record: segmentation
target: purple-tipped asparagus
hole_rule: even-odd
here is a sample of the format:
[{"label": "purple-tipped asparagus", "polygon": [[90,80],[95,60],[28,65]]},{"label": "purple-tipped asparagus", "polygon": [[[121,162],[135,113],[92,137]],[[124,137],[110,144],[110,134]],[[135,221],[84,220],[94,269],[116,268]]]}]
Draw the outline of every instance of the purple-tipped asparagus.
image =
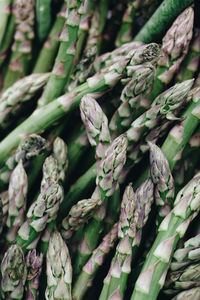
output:
[{"label": "purple-tipped asparagus", "polygon": [[9,198],[9,204],[8,211],[7,226],[9,230],[7,234],[7,239],[9,242],[13,242],[17,236],[17,232],[19,228],[22,224],[24,220],[24,217],[26,209],[26,200],[28,189],[28,179],[22,163],[21,159],[18,164],[12,173],[10,179],[8,192]]},{"label": "purple-tipped asparagus", "polygon": [[4,294],[3,295],[3,299],[15,299],[19,300],[23,298],[24,288],[25,283],[27,276],[27,270],[24,255],[22,250],[20,246],[19,246],[15,244],[11,246],[10,246],[3,258],[1,265],[1,272],[2,276],[1,283],[1,287]]},{"label": "purple-tipped asparagus", "polygon": [[40,276],[42,269],[43,258],[43,254],[38,255],[36,254],[36,250],[34,249],[33,251],[29,251],[26,256],[27,277],[26,288],[26,300],[37,300],[38,298],[39,292],[38,287],[39,289],[39,282]]},{"label": "purple-tipped asparagus", "polygon": [[71,261],[68,249],[64,241],[58,231],[56,231],[51,234],[51,236],[47,253],[47,257],[46,261],[47,267],[47,286],[45,296],[46,294],[46,299],[57,299],[70,300],[72,299],[71,292],[72,274],[72,270]]},{"label": "purple-tipped asparagus", "polygon": [[108,126],[108,121],[106,116],[102,110],[100,106],[95,99],[93,99],[90,95],[86,95],[82,98],[80,106],[81,117],[86,129],[88,138],[91,145],[96,147],[96,158],[97,160],[101,160],[105,153],[105,151],[111,140],[109,131]]},{"label": "purple-tipped asparagus", "polygon": [[152,180],[155,186],[155,188],[154,192],[156,204],[158,207],[158,209],[157,224],[161,224],[160,223],[164,217],[168,214],[173,206],[174,194],[174,180],[171,173],[169,166],[168,161],[164,154],[160,148],[154,144],[149,142],[150,152],[150,171]]}]

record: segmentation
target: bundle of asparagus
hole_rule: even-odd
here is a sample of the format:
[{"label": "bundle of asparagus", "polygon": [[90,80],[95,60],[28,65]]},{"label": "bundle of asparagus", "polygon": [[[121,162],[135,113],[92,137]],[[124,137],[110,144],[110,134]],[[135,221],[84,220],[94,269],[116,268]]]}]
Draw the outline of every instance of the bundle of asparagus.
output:
[{"label": "bundle of asparagus", "polygon": [[199,68],[200,46],[199,5],[194,0],[129,0],[125,1],[67,0],[1,0],[0,6],[0,152],[0,299],[29,299],[70,300],[93,299],[107,300],[184,299],[200,299],[200,239],[198,226],[200,206],[199,124],[200,120],[200,77]]}]

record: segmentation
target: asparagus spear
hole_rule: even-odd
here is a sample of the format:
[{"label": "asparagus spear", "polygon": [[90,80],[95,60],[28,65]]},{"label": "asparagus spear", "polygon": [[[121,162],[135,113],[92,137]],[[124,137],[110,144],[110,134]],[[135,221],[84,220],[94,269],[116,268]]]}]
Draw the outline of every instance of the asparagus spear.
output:
[{"label": "asparagus spear", "polygon": [[198,193],[200,185],[200,174],[198,173],[179,193],[176,198],[175,203],[174,209],[168,214],[162,222],[158,230],[159,232],[155,241],[147,257],[142,270],[136,282],[134,290],[132,295],[131,300],[138,299],[150,299],[148,298],[156,299],[160,290],[164,286],[165,279],[171,258],[174,251],[177,243],[180,238],[183,237],[188,227],[191,222],[197,215],[199,211],[199,204]]},{"label": "asparagus spear", "polygon": [[81,4],[82,0],[70,1],[68,0],[67,5],[66,21],[60,36],[60,44],[57,56],[54,65],[51,75],[49,79],[46,87],[43,94],[38,103],[40,107],[50,102],[61,95],[63,91],[65,85],[69,80],[73,67],[76,50],[76,46],[78,31],[80,20],[80,11],[79,11]]},{"label": "asparagus spear", "polygon": [[58,218],[59,220],[64,218],[69,211],[72,206],[76,204],[79,200],[80,199],[84,197],[85,193],[93,187],[95,187],[96,169],[96,164],[93,164],[76,182],[74,185],[72,185],[68,192],[67,192],[63,201],[61,204],[59,211]]},{"label": "asparagus spear", "polygon": [[[45,159],[43,166],[43,178],[42,178],[40,190],[41,194],[45,194],[52,185],[57,184],[58,184],[59,181],[58,164],[57,160],[51,155]],[[53,219],[49,222],[48,223],[45,229],[41,238],[41,243],[40,247],[41,251],[45,256],[48,248],[49,242],[49,241],[51,233],[52,232],[56,222],[57,212],[55,212],[55,215]],[[59,209],[59,208],[60,207],[56,208]]]},{"label": "asparagus spear", "polygon": [[83,46],[86,41],[90,27],[91,19],[93,15],[96,3],[96,0],[88,0],[84,2],[84,7],[85,7],[82,13],[80,23],[78,34],[77,48],[76,55],[76,60],[79,61],[81,55],[83,50]]},{"label": "asparagus spear", "polygon": [[21,138],[19,138],[25,134],[34,132],[36,133],[39,131],[44,130],[48,128],[53,124],[78,106],[83,95],[90,93],[94,93],[96,99],[100,96],[106,91],[114,86],[122,76],[125,68],[128,62],[132,58],[129,56],[121,59],[120,63],[115,64],[110,67],[103,69],[105,70],[88,79],[86,83],[80,86],[71,93],[68,93],[58,98],[49,104],[42,107],[37,110],[19,126],[3,140],[0,144],[0,167],[5,159],[10,155],[10,151],[19,144]]},{"label": "asparagus spear", "polygon": [[54,142],[53,145],[53,155],[56,160],[57,160],[58,170],[58,180],[61,180],[59,181],[64,182],[65,177],[65,173],[68,167],[68,162],[67,155],[68,153],[67,146],[63,140],[59,137],[57,137]]},{"label": "asparagus spear", "polygon": [[113,194],[117,186],[119,174],[120,174],[122,170],[126,160],[127,140],[125,136],[121,135],[114,140],[108,147],[103,158],[102,159],[99,164],[97,170],[96,184],[97,186],[95,190],[92,195],[92,198],[95,198],[98,202],[99,207],[93,217],[91,221],[85,229],[84,232],[84,236],[79,248],[79,252],[77,255],[76,261],[74,267],[74,273],[78,274],[85,263],[97,245],[99,237],[99,233],[102,229],[102,223],[105,217],[105,206],[108,201],[109,197]]},{"label": "asparagus spear", "polygon": [[37,199],[30,208],[27,214],[27,220],[23,223],[18,232],[17,242],[22,248],[25,253],[29,250],[31,250],[35,248],[42,232],[45,229],[46,225],[56,218],[60,203],[63,198],[63,191],[60,185],[56,183],[52,183],[47,189],[44,193],[40,193]]},{"label": "asparagus spear", "polygon": [[173,120],[177,116],[179,112],[187,102],[187,95],[191,88],[194,80],[189,80],[182,83],[175,85],[161,94],[156,98],[152,104],[151,108],[144,113],[132,123],[130,127],[127,131],[127,135],[130,146],[128,150],[128,154],[127,167],[131,164],[136,163],[141,159],[141,155],[148,150],[147,141],[157,142],[156,141],[166,129],[169,124],[169,120]]},{"label": "asparagus spear", "polygon": [[0,34],[0,48],[2,45],[2,41],[5,34],[10,13],[10,7],[12,3],[12,0],[2,0],[0,4],[0,29],[1,27]]},{"label": "asparagus spear", "polygon": [[4,217],[3,206],[2,197],[0,194],[0,235],[3,229],[4,223]]},{"label": "asparagus spear", "polygon": [[[167,158],[169,163],[170,170],[172,170],[177,162],[181,158],[181,154],[184,148],[198,124],[199,122],[199,116],[198,112],[200,101],[200,91],[199,86],[191,90],[188,94],[188,98],[187,102],[191,102],[190,103],[184,113],[182,114],[181,119],[183,120],[181,123],[174,126],[169,133],[163,144],[161,148],[163,152]],[[136,182],[136,186],[142,182],[148,177],[149,173],[149,169],[147,169]]]},{"label": "asparagus spear", "polygon": [[193,24],[194,14],[193,8],[189,7],[180,14],[176,19],[170,28],[165,35],[162,41],[162,48],[163,54],[158,61],[157,65],[155,83],[150,97],[152,101],[164,88],[172,79],[174,75],[177,71],[181,63],[186,55],[188,51],[190,41],[192,37]]},{"label": "asparagus spear", "polygon": [[164,0],[160,5],[155,12],[148,21],[134,38],[135,41],[141,41],[145,43],[147,43],[153,41],[158,41],[160,37],[164,34],[176,17],[187,7],[194,2],[191,0],[180,0],[176,1],[170,0]]},{"label": "asparagus spear", "polygon": [[38,255],[37,256],[36,251],[35,249],[33,250],[28,252],[25,259],[26,259],[27,274],[26,291],[26,299],[29,300],[37,300],[38,298],[39,292],[38,287],[39,289],[39,282],[40,276],[42,269],[43,258],[43,254]]},{"label": "asparagus spear", "polygon": [[71,261],[68,249],[61,236],[58,231],[52,233],[47,254],[47,286],[45,296],[46,294],[46,299],[61,299],[65,300],[72,299],[71,294],[72,270]]},{"label": "asparagus spear", "polygon": [[[94,72],[98,72],[99,71],[106,66],[110,66],[124,56],[126,56],[131,50],[139,48],[145,50],[143,49],[145,48],[146,50],[146,54],[152,55],[154,53],[154,54],[159,53],[159,46],[157,46],[157,51],[154,43],[154,51],[149,50],[148,49],[142,42],[140,42],[136,41],[138,42],[133,42],[127,43],[118,48],[113,50],[113,51],[105,53],[101,55],[96,57],[95,59],[92,67]],[[141,56],[139,53],[138,58],[140,57],[142,60],[137,62],[137,64],[141,64],[145,62],[143,59],[145,57],[141,52]],[[143,46],[145,46],[142,48],[139,47]]]},{"label": "asparagus spear", "polygon": [[61,232],[63,239],[67,239],[71,238],[72,235],[74,231],[75,231],[88,221],[94,213],[94,211],[97,206],[97,200],[95,199],[83,199],[85,200],[81,200],[71,208],[68,215],[63,219],[62,224]]},{"label": "asparagus spear", "polygon": [[172,298],[172,300],[198,300],[200,297],[200,289],[198,286],[197,288],[193,288],[179,293],[179,294]]},{"label": "asparagus spear", "polygon": [[[72,77],[73,82],[69,88],[69,90],[73,88],[79,84],[77,83],[83,83],[90,73],[91,71],[92,64],[98,52],[98,41],[99,37],[102,32],[106,18],[107,9],[108,3],[110,1],[101,0],[99,4],[99,5],[94,8],[93,16],[91,21],[91,25],[89,29],[89,32],[86,44],[83,53],[82,57],[73,74]],[[101,14],[101,8],[104,7],[105,5],[105,13]],[[102,20],[102,24],[100,24],[100,20]],[[79,48],[78,51],[80,52]]]},{"label": "asparagus spear", "polygon": [[155,192],[154,190],[156,204],[158,207],[157,224],[160,224],[163,219],[170,211],[173,206],[174,192],[174,180],[170,171],[169,166],[167,159],[162,151],[159,147],[154,144],[149,142],[150,152],[150,171],[152,180],[155,186]]},{"label": "asparagus spear", "polygon": [[27,73],[29,68],[31,56],[32,40],[34,37],[33,24],[34,26],[34,4],[33,0],[16,0],[15,7],[15,14],[16,30],[14,38],[14,43],[12,47],[12,52],[7,72],[6,73],[4,85],[4,89],[6,89],[10,86],[17,80],[21,77],[24,77]]},{"label": "asparagus spear", "polygon": [[44,194],[46,191],[51,185],[51,184],[58,183],[58,164],[56,159],[51,155],[45,159],[43,166],[43,177],[41,183],[40,191]]},{"label": "asparagus spear", "polygon": [[18,164],[12,173],[10,179],[8,192],[9,198],[9,206],[8,211],[7,226],[9,230],[7,234],[7,239],[9,242],[13,242],[17,236],[17,232],[19,228],[22,224],[24,220],[24,217],[26,209],[26,200],[28,188],[28,179],[25,171],[23,167],[22,160],[20,160]]},{"label": "asparagus spear", "polygon": [[82,99],[80,104],[80,108],[81,116],[83,122],[86,129],[87,134],[89,141],[91,145],[96,147],[96,159],[97,161],[102,159],[105,153],[105,151],[111,140],[109,131],[108,126],[108,121],[106,116],[103,112],[99,104],[89,95],[85,95]]},{"label": "asparagus spear", "polygon": [[173,272],[169,272],[168,277],[166,280],[165,291],[166,294],[177,294],[175,293],[180,292],[183,290],[187,290],[188,288],[192,288],[196,287],[200,285],[199,281],[200,277],[200,263],[198,262],[199,263],[194,263],[180,270],[175,271]]},{"label": "asparagus spear", "polygon": [[26,280],[27,274],[27,269],[26,267],[24,255],[22,250],[21,247],[16,244],[12,245],[11,245],[5,254],[1,263],[1,272],[2,276],[1,283],[1,287],[4,294],[3,295],[3,299],[17,299],[19,300],[23,298],[24,286]]},{"label": "asparagus spear", "polygon": [[194,237],[186,241],[183,248],[178,248],[174,253],[167,277],[164,287],[164,292],[167,294],[174,294],[185,289],[191,288],[199,285],[199,281],[198,274],[199,270],[200,250],[200,236],[199,234]]},{"label": "asparagus spear", "polygon": [[0,100],[0,125],[2,128],[6,128],[10,123],[10,119],[9,118],[10,116],[17,115],[18,110],[20,109],[24,102],[28,101],[33,98],[38,91],[43,87],[44,87],[47,82],[49,78],[49,73],[45,73],[47,74],[32,74],[24,78],[19,80],[14,84],[2,93]]},{"label": "asparagus spear", "polygon": [[36,156],[41,153],[45,148],[46,150],[47,143],[46,145],[46,140],[40,136],[35,134],[30,134],[32,135],[24,136],[21,140],[21,142],[13,155],[10,156],[7,160],[5,164],[0,170],[0,183],[2,186],[6,186],[4,185],[9,182],[10,175],[12,170],[14,169],[18,162],[19,162],[21,158],[23,162],[23,164],[25,164],[32,158]]},{"label": "asparagus spear", "polygon": [[34,67],[32,72],[35,73],[44,73],[50,71],[52,67],[55,58],[59,45],[59,36],[63,28],[65,22],[66,10],[67,3],[65,1],[62,6],[61,10],[58,14],[46,41],[45,42],[38,56]]},{"label": "asparagus spear", "polygon": [[155,69],[151,64],[147,65],[138,65],[131,69],[132,74],[132,79],[127,83],[122,92],[120,97],[123,102],[118,108],[114,114],[110,122],[109,128],[114,132],[123,133],[125,129],[127,129],[130,125],[134,118],[135,120],[145,109],[149,108],[150,104],[148,100],[148,96],[153,88],[153,83],[155,75]]},{"label": "asparagus spear", "polygon": [[102,241],[97,248],[93,251],[91,256],[87,263],[84,266],[74,285],[72,292],[73,296],[76,300],[81,300],[83,297],[86,291],[89,286],[89,284],[94,278],[96,273],[101,266],[102,266],[106,256],[114,246],[117,239],[118,223],[115,223],[108,234],[104,237]]},{"label": "asparagus spear", "polygon": [[180,82],[188,79],[193,78],[198,69],[200,54],[200,31],[196,27],[193,35],[193,39],[191,44],[189,50],[188,54],[181,65],[181,66],[179,69],[179,71],[176,77],[176,80]]},{"label": "asparagus spear", "polygon": [[51,0],[37,0],[36,3],[36,22],[37,28],[36,26],[37,32],[37,37],[38,37],[40,42],[42,42],[46,37],[49,31],[51,24]]},{"label": "asparagus spear", "polygon": [[[5,191],[1,193],[0,194],[0,200],[2,208],[2,225],[3,227],[6,224],[8,215],[9,201],[9,199],[8,190]],[[2,229],[4,227],[0,228]]]},{"label": "asparagus spear", "polygon": [[135,19],[135,0],[131,0],[130,2],[129,0],[127,7],[125,11],[122,19],[122,23],[118,32],[117,37],[115,43],[116,47],[118,47],[125,43],[130,42],[132,39],[132,30]]},{"label": "asparagus spear", "polygon": [[[153,184],[151,180],[147,180],[139,187],[134,196],[132,188],[128,187],[125,191],[121,206],[121,212],[119,225],[118,232],[118,236],[120,240],[117,246],[115,255],[112,261],[111,266],[109,272],[109,280],[104,281],[105,287],[103,287],[104,291],[100,298],[101,300],[113,297],[119,288],[119,292],[123,298],[126,289],[126,285],[129,274],[131,270],[131,262],[135,256],[136,250],[139,246],[141,241],[142,234],[142,230],[148,219],[148,216],[151,209],[151,205],[153,201]],[[105,290],[107,290],[107,298],[105,298]]]}]

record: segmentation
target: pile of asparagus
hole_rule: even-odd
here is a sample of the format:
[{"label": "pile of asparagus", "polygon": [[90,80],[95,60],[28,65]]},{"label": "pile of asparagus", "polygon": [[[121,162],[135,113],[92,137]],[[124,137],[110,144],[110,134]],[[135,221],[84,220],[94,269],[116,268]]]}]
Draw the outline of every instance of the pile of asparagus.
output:
[{"label": "pile of asparagus", "polygon": [[199,224],[200,200],[200,41],[199,4],[191,0],[128,0],[124,1],[108,0],[0,0],[0,214],[0,299],[19,299],[79,300],[83,299],[116,300],[129,299],[134,300],[179,299],[200,300],[200,228]]}]

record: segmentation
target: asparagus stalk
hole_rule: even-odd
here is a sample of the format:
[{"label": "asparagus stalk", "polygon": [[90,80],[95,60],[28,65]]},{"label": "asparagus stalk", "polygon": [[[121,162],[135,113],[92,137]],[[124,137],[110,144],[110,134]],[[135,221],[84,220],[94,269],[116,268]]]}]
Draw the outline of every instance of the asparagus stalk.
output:
[{"label": "asparagus stalk", "polygon": [[14,10],[15,0],[13,0],[12,4],[11,15],[9,19],[9,21],[7,25],[6,34],[4,36],[2,41],[0,45],[0,67],[1,67],[7,57],[8,51],[12,41],[14,35],[15,25],[15,19]]},{"label": "asparagus stalk", "polygon": [[72,185],[68,192],[67,192],[63,201],[60,206],[58,217],[59,220],[64,218],[69,211],[72,206],[76,204],[79,200],[80,199],[84,197],[85,193],[88,193],[88,189],[90,192],[90,188],[95,187],[96,169],[96,164],[93,164],[76,182],[74,185]]},{"label": "asparagus stalk", "polygon": [[47,299],[61,299],[65,300],[72,299],[71,293],[72,271],[71,261],[68,249],[61,236],[58,231],[52,233],[47,254],[47,286],[45,295]]},{"label": "asparagus stalk", "polygon": [[200,54],[200,33],[199,29],[196,28],[193,36],[193,40],[190,46],[188,54],[181,65],[181,66],[177,75],[176,78],[177,81],[182,81],[193,78],[198,69]]},{"label": "asparagus stalk", "polygon": [[170,0],[164,0],[151,17],[148,21],[134,38],[135,41],[141,41],[145,43],[147,43],[153,41],[158,41],[160,37],[164,34],[176,17],[187,7],[194,2],[191,0],[180,0],[176,1]]},{"label": "asparagus stalk", "polygon": [[136,14],[135,7],[135,0],[132,0],[128,2],[128,5],[125,11],[122,19],[122,23],[117,35],[117,37],[115,43],[116,47],[118,47],[125,43],[130,42],[132,39],[132,30],[135,19],[135,12]]},{"label": "asparagus stalk", "polygon": [[3,206],[2,197],[0,194],[0,235],[3,229],[4,223],[4,217]]},{"label": "asparagus stalk", "polygon": [[[98,72],[103,68],[106,66],[110,66],[111,65],[120,59],[124,56],[128,55],[128,54],[131,50],[139,48],[142,49],[146,48],[146,54],[146,55],[140,54],[142,55],[138,55],[138,59],[140,56],[141,60],[142,61],[138,61],[137,64],[141,64],[145,62],[143,59],[147,55],[152,55],[153,54],[153,50],[152,52],[150,47],[148,51],[148,46],[147,49],[142,42],[140,42],[136,41],[138,42],[133,42],[127,43],[118,48],[113,50],[113,51],[105,53],[101,55],[96,57],[93,64],[92,69],[94,72]],[[157,45],[157,51],[154,43],[154,53],[154,54],[158,54],[160,50],[158,49],[160,49]],[[139,47],[144,46],[143,48],[141,48]]]},{"label": "asparagus stalk", "polygon": [[81,55],[83,50],[83,46],[86,41],[90,27],[91,19],[93,15],[96,3],[96,0],[89,0],[84,2],[85,9],[84,9],[82,14],[81,17],[79,29],[78,34],[77,48],[76,55],[76,60],[79,61]]},{"label": "asparagus stalk", "polygon": [[45,193],[40,193],[37,199],[30,208],[27,214],[27,220],[23,223],[18,232],[17,242],[22,248],[25,253],[29,250],[31,250],[35,248],[42,232],[45,229],[46,225],[56,218],[60,203],[63,198],[63,191],[60,185],[56,183],[53,183],[46,189]]},{"label": "asparagus stalk", "polygon": [[144,113],[132,123],[130,127],[127,131],[127,135],[130,146],[128,150],[128,157],[127,166],[137,163],[141,158],[141,154],[142,154],[148,150],[147,141],[155,142],[166,129],[169,124],[169,121],[175,119],[179,112],[181,110],[188,100],[187,95],[191,88],[194,80],[189,80],[182,83],[175,85],[161,94],[156,98],[152,104],[151,108]]},{"label": "asparagus stalk", "polygon": [[199,285],[199,278],[198,278],[200,254],[199,255],[200,243],[200,236],[199,234],[192,238],[191,238],[184,243],[184,247],[176,250],[173,255],[166,281],[164,287],[164,292],[167,294],[174,294],[185,289],[191,288]]},{"label": "asparagus stalk", "polygon": [[194,12],[192,7],[189,7],[180,14],[176,19],[170,28],[165,35],[162,41],[162,48],[163,54],[158,61],[157,65],[155,83],[150,97],[152,101],[164,88],[172,79],[174,75],[178,70],[180,65],[187,53],[192,36]]},{"label": "asparagus stalk", "polygon": [[26,288],[26,299],[29,300],[37,300],[39,295],[39,289],[38,291],[39,286],[39,282],[40,276],[42,269],[43,258],[43,254],[38,255],[36,254],[36,250],[35,249],[33,250],[28,252],[26,256],[27,277]]},{"label": "asparagus stalk", "polygon": [[156,204],[158,207],[157,221],[157,225],[160,224],[163,219],[170,211],[173,206],[174,192],[175,192],[174,187],[174,180],[170,171],[169,165],[167,159],[162,151],[159,147],[152,143],[149,143],[150,151],[150,171],[152,180],[155,186],[155,192],[154,190]]},{"label": "asparagus stalk", "polygon": [[40,106],[46,105],[57,97],[59,97],[62,93],[65,85],[69,80],[73,67],[76,50],[76,45],[80,20],[80,10],[81,0],[77,0],[75,1],[68,1],[67,6],[66,21],[60,36],[60,45],[51,75],[49,79],[46,87],[43,94],[38,102]]},{"label": "asparagus stalk", "polygon": [[186,290],[189,288],[193,288],[199,286],[200,272],[200,263],[198,262],[199,263],[194,263],[186,267],[181,270],[178,270],[173,272],[169,272],[168,277],[166,280],[166,284],[165,289],[166,287],[165,293],[170,294],[176,294],[177,292],[181,292],[182,290]]},{"label": "asparagus stalk", "polygon": [[73,298],[77,300],[81,300],[86,292],[90,282],[94,279],[95,275],[100,267],[102,266],[106,256],[111,250],[114,246],[117,239],[118,223],[115,223],[108,234],[104,237],[102,241],[97,248],[93,251],[91,256],[87,263],[84,266],[74,285],[72,292]]},{"label": "asparagus stalk", "polygon": [[[85,48],[84,49],[82,57],[73,74],[72,77],[73,82],[69,88],[69,91],[73,86],[73,88],[79,84],[77,83],[83,83],[90,73],[91,71],[92,64],[98,52],[98,41],[99,37],[102,32],[106,18],[107,9],[108,3],[110,1],[101,0],[99,4],[94,10],[90,28],[89,27],[89,32]],[[105,7],[105,14],[104,12],[101,16],[101,7]],[[102,24],[100,24],[100,20],[102,20]],[[80,52],[79,48],[78,51]]]},{"label": "asparagus stalk", "polygon": [[50,184],[58,183],[58,164],[56,159],[51,155],[45,159],[43,166],[43,177],[41,183],[40,191],[44,194],[49,187],[52,185]]},{"label": "asparagus stalk", "polygon": [[4,85],[4,89],[6,89],[10,86],[21,77],[24,77],[27,73],[29,68],[31,56],[32,40],[34,37],[33,24],[34,26],[34,4],[33,0],[26,0],[22,1],[20,0],[16,0],[15,7],[15,14],[16,30],[14,38],[14,43],[12,47],[12,52],[7,72],[6,73]]},{"label": "asparagus stalk", "polygon": [[99,237],[99,233],[102,229],[102,224],[105,217],[105,206],[108,201],[109,197],[113,194],[117,186],[119,174],[120,174],[122,170],[126,160],[127,140],[125,136],[121,135],[114,140],[108,147],[105,153],[105,155],[100,162],[98,166],[97,171],[96,184],[97,186],[91,198],[95,198],[98,202],[99,208],[93,216],[92,220],[84,230],[84,236],[79,248],[79,252],[77,255],[76,261],[74,267],[74,271],[77,275],[97,245]]},{"label": "asparagus stalk", "polygon": [[5,191],[1,193],[0,194],[0,200],[2,208],[2,226],[1,230],[5,224],[6,224],[8,215],[9,201],[9,199],[8,190]]},{"label": "asparagus stalk", "polygon": [[37,28],[36,26],[37,32],[37,37],[38,37],[40,42],[41,42],[47,37],[51,24],[51,0],[37,0],[36,3],[36,22]]},{"label": "asparagus stalk", "polygon": [[172,298],[172,300],[198,300],[200,296],[200,289],[198,286],[197,288],[193,288],[179,293],[179,294]]},{"label": "asparagus stalk", "polygon": [[34,134],[22,137],[21,142],[13,155],[10,156],[7,160],[5,164],[0,170],[0,184],[4,187],[9,181],[10,176],[12,171],[20,160],[21,158],[23,162],[23,164],[25,164],[32,158],[38,155],[45,149],[46,149],[47,143],[46,145],[46,140],[40,136],[35,134]]},{"label": "asparagus stalk", "polygon": [[57,160],[58,172],[58,180],[61,180],[59,181],[64,182],[65,177],[65,173],[68,167],[68,162],[67,155],[68,153],[67,146],[63,140],[59,137],[57,137],[54,142],[53,145],[53,155],[56,160]]},{"label": "asparagus stalk", "polygon": [[151,64],[147,65],[138,65],[131,69],[132,74],[132,79],[127,83],[122,92],[120,97],[123,102],[118,108],[111,119],[109,127],[114,132],[123,133],[130,125],[134,118],[135,119],[146,110],[150,106],[150,102],[148,100],[148,96],[153,88],[153,84],[155,75],[155,69]]},{"label": "asparagus stalk", "polygon": [[0,48],[2,45],[2,41],[4,37],[7,26],[8,21],[10,13],[11,3],[12,5],[12,0],[2,0],[0,4],[0,29],[1,27],[0,34]]},{"label": "asparagus stalk", "polygon": [[23,167],[22,160],[20,160],[18,164],[12,173],[10,179],[8,192],[9,198],[9,204],[8,213],[7,226],[9,230],[7,234],[7,239],[9,242],[13,242],[17,236],[17,232],[19,228],[22,224],[24,220],[24,217],[26,209],[26,200],[28,188],[28,179],[25,171]]},{"label": "asparagus stalk", "polygon": [[[185,111],[180,118],[183,120],[180,124],[175,125],[170,131],[161,148],[167,159],[169,164],[170,170],[172,170],[177,162],[181,158],[181,154],[185,146],[189,140],[192,134],[199,123],[199,115],[198,113],[200,101],[200,91],[199,86],[191,90],[188,95],[188,103],[190,100],[190,103]],[[136,186],[143,182],[147,178],[149,174],[148,168],[137,181]]]},{"label": "asparagus stalk", "polygon": [[19,144],[21,137],[25,134],[35,133],[39,132],[48,128],[53,124],[60,119],[65,115],[70,112],[78,106],[83,95],[90,93],[94,93],[95,97],[96,98],[100,97],[103,93],[114,86],[122,76],[122,75],[127,64],[131,57],[126,57],[118,63],[111,66],[112,67],[105,68],[103,72],[99,73],[92,77],[87,80],[85,84],[82,85],[75,90],[71,93],[68,93],[58,98],[49,104],[42,107],[37,110],[19,126],[8,135],[0,144],[0,167],[5,159],[10,155],[10,151]]},{"label": "asparagus stalk", "polygon": [[97,206],[97,200],[95,199],[83,199],[85,200],[81,200],[70,209],[68,216],[63,219],[62,224],[61,230],[61,234],[64,239],[70,239],[72,235],[74,231],[75,231],[88,221],[94,213],[94,211]]},{"label": "asparagus stalk", "polygon": [[42,87],[44,87],[48,80],[50,75],[51,74],[48,73],[44,74],[32,74],[24,78],[19,80],[14,84],[2,93],[0,100],[0,125],[2,128],[6,128],[10,123],[10,121],[9,117],[14,115],[15,116],[23,104],[24,102],[28,101],[33,98]]},{"label": "asparagus stalk", "polygon": [[49,72],[51,69],[59,46],[59,37],[63,28],[65,22],[66,10],[67,3],[65,1],[62,6],[61,10],[58,14],[46,41],[45,42],[38,56],[34,67],[32,72],[35,73],[42,73]]},{"label": "asparagus stalk", "polygon": [[[57,160],[52,156],[50,154],[50,156],[46,158],[44,163],[43,166],[43,177],[41,182],[40,193],[45,194],[52,185],[57,184],[58,184],[59,181],[58,164]],[[55,211],[55,215],[53,219],[49,222],[48,223],[45,229],[41,238],[41,243],[40,247],[41,251],[45,256],[48,248],[49,242],[49,241],[51,233],[52,232],[55,225],[57,214]]]},{"label": "asparagus stalk", "polygon": [[82,99],[80,104],[80,108],[81,116],[83,122],[86,129],[87,134],[89,141],[91,145],[96,147],[96,160],[98,161],[102,159],[105,153],[105,151],[111,140],[109,131],[108,126],[108,121],[106,116],[103,112],[99,104],[89,95],[85,95]]},{"label": "asparagus stalk", "polygon": [[136,282],[134,290],[132,295],[131,300],[138,299],[149,299],[149,297],[153,299],[157,298],[159,292],[164,285],[165,279],[172,255],[178,242],[181,237],[183,237],[188,227],[191,222],[199,212],[199,202],[198,195],[200,180],[200,174],[197,174],[179,193],[176,198],[175,203],[174,209],[168,214],[162,222],[158,230],[159,232],[155,241],[146,259],[142,270]]},{"label": "asparagus stalk", "polygon": [[142,230],[148,219],[148,216],[151,209],[151,205],[153,201],[153,184],[151,180],[148,180],[139,187],[134,196],[133,192],[132,187],[129,186],[125,191],[121,206],[121,212],[119,225],[118,232],[118,236],[120,240],[117,246],[115,255],[112,261],[109,273],[109,280],[105,280],[104,294],[106,289],[107,291],[107,298],[105,298],[105,294],[99,297],[102,299],[112,298],[116,293],[120,293],[122,298],[125,292],[128,276],[131,270],[131,261],[133,260],[136,250],[139,246],[141,241],[142,234]]},{"label": "asparagus stalk", "polygon": [[3,295],[3,299],[15,299],[19,300],[23,298],[24,287],[27,275],[27,269],[26,267],[24,255],[22,250],[20,246],[19,246],[15,244],[11,245],[5,254],[1,263],[1,272],[2,276],[1,283],[1,287],[4,294]]}]

